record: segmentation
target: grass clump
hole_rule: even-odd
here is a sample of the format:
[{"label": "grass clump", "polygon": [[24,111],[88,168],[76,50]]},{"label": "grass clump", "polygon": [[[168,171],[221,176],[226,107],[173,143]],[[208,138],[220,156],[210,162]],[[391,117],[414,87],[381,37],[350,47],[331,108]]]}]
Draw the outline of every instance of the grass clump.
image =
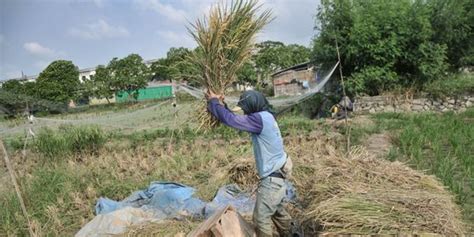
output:
[{"label": "grass clump", "polygon": [[437,98],[452,97],[456,97],[460,96],[471,93],[470,94],[474,93],[474,74],[470,73],[462,73],[445,78],[441,80],[436,80],[426,85],[424,91],[428,93],[431,96]]},{"label": "grass clump", "polygon": [[68,155],[76,153],[89,152],[96,152],[99,148],[103,146],[106,141],[106,134],[97,126],[64,126],[56,130],[45,128],[39,131],[34,141],[34,149],[46,157],[51,158]]}]

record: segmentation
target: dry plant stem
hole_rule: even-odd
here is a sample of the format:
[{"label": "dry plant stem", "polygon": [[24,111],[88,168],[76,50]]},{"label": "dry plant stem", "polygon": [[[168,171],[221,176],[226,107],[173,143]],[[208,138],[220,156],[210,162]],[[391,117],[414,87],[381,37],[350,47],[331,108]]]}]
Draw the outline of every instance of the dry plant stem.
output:
[{"label": "dry plant stem", "polygon": [[[337,152],[329,156],[323,156],[321,160],[316,163],[305,163],[306,168],[310,168],[315,175],[301,177],[303,187],[298,188],[308,190],[309,195],[304,198],[308,204],[303,215],[306,221],[317,221],[323,225],[325,231],[338,234],[351,233],[399,233],[415,231],[437,233],[450,236],[462,234],[464,230],[459,208],[455,204],[452,197],[435,178],[410,169],[400,162],[391,162],[373,157],[364,147],[352,147],[348,157]],[[309,149],[305,146],[301,149]]]},{"label": "dry plant stem", "polygon": [[174,129],[173,129],[171,134],[169,143],[168,148],[168,152],[170,152],[171,153],[173,148],[172,144],[175,131],[176,130],[178,129],[176,125],[177,123],[177,118],[178,112],[176,108],[176,106],[174,106],[173,118],[174,122],[173,120]]},{"label": "dry plant stem", "polygon": [[[188,27],[188,31],[197,43],[198,47],[194,54],[188,59],[199,68],[200,74],[195,76],[195,80],[201,85],[217,94],[224,95],[225,90],[235,82],[237,72],[247,60],[251,57],[256,35],[271,20],[271,12],[268,10],[261,10],[261,6],[257,4],[257,0],[237,0],[229,4],[224,3],[218,4],[212,7],[208,15],[192,24]],[[200,129],[206,129],[211,128],[215,126],[216,122],[207,112],[203,114],[199,114],[198,118],[202,119]]]},{"label": "dry plant stem", "polygon": [[219,121],[207,111],[207,103],[205,100],[204,102],[199,104],[196,113],[196,121],[197,119],[199,125],[198,126],[197,131],[207,131],[218,126],[219,125]]},{"label": "dry plant stem", "polygon": [[27,220],[28,224],[28,229],[31,237],[32,236],[37,236],[33,230],[31,221],[30,220],[24,201],[21,194],[20,188],[16,180],[16,179],[13,168],[11,165],[9,157],[2,140],[0,140],[0,144],[2,148],[3,154],[4,152],[4,159],[9,172],[19,201],[20,203],[21,208],[24,215]]}]

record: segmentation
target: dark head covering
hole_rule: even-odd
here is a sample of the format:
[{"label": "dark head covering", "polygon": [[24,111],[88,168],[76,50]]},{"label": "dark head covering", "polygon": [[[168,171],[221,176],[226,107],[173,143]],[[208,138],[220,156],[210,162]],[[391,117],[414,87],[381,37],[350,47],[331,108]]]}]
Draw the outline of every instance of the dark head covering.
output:
[{"label": "dark head covering", "polygon": [[237,105],[238,106],[243,110],[245,114],[249,114],[263,111],[267,111],[273,114],[273,112],[271,106],[263,94],[257,91],[251,90],[243,92],[241,96]]}]

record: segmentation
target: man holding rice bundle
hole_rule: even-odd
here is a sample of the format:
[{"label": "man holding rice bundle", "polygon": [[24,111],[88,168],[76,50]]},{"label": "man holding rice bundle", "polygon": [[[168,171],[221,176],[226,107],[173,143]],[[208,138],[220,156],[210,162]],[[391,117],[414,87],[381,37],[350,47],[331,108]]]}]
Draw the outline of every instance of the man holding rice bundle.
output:
[{"label": "man holding rice bundle", "polygon": [[264,95],[256,91],[247,91],[242,94],[238,103],[238,108],[244,111],[244,115],[237,115],[222,104],[223,96],[215,94],[211,91],[207,92],[208,105],[208,109],[212,115],[216,117],[219,121],[228,126],[251,133],[254,154],[256,162],[257,171],[260,179],[257,192],[257,198],[253,218],[257,228],[257,236],[272,236],[272,222],[276,225],[277,229],[281,236],[288,236],[291,218],[283,205],[283,200],[286,194],[287,187],[285,179],[290,175],[292,165],[290,160],[284,150],[283,142],[277,122]]}]

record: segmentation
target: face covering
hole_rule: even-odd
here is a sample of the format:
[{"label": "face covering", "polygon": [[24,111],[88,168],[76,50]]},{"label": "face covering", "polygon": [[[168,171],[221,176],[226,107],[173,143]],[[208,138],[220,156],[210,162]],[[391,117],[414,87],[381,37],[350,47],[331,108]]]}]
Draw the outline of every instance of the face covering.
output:
[{"label": "face covering", "polygon": [[263,94],[257,91],[249,90],[251,91],[247,91],[243,92],[241,96],[237,105],[242,109],[245,114],[249,114],[263,111],[267,111],[273,114],[273,112],[271,106]]}]

